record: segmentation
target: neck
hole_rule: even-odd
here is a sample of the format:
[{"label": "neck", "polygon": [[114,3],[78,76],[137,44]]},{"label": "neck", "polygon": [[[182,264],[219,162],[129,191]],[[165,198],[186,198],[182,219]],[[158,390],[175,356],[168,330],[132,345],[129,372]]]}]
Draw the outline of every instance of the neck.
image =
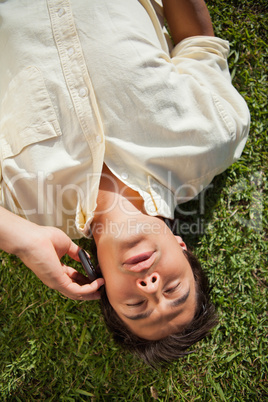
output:
[{"label": "neck", "polygon": [[113,228],[114,231],[116,224],[122,225],[129,218],[135,219],[145,214],[143,204],[145,203],[139,193],[133,190],[122,182],[110,171],[106,165],[103,165],[102,173],[97,201],[97,207],[95,211],[94,218],[91,227],[94,238],[97,244],[102,235]]}]

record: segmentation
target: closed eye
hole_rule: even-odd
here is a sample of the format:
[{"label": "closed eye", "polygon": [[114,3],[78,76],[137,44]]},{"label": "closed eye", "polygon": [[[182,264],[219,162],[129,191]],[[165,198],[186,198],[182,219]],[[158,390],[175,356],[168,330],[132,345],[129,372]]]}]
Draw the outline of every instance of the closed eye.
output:
[{"label": "closed eye", "polygon": [[179,282],[177,285],[164,291],[164,292],[169,294],[175,292],[178,288],[180,284]]},{"label": "closed eye", "polygon": [[[173,293],[179,288],[180,284],[179,282],[177,285],[170,288],[164,291],[164,293],[171,294]],[[133,307],[137,307],[142,305],[144,303],[144,299],[143,301],[141,301],[137,303],[128,303],[127,306]]]},{"label": "closed eye", "polygon": [[127,304],[127,306],[135,307],[138,306],[142,305],[144,302],[145,301],[141,301],[141,302],[131,304]]}]

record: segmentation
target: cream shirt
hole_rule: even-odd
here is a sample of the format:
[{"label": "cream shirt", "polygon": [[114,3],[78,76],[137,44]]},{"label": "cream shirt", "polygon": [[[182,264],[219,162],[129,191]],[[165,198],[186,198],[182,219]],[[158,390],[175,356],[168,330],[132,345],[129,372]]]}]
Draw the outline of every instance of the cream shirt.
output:
[{"label": "cream shirt", "polygon": [[162,22],[160,4],[146,0],[86,0],[60,1],[12,0],[0,4],[1,25],[0,30],[0,105],[0,205],[38,224],[57,226],[73,238],[87,236],[94,214],[103,162],[127,185],[141,194],[148,214],[172,218],[176,205],[192,198],[211,182],[214,176],[222,172],[239,157],[244,147],[249,129],[249,113],[245,102],[232,85],[227,63],[228,42],[214,37],[192,37],[184,40],[171,50]]}]

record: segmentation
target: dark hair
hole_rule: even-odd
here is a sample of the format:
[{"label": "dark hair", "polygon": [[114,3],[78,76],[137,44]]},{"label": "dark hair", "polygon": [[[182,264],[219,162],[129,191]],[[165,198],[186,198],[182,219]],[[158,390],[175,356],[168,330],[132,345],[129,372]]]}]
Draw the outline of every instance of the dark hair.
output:
[{"label": "dark hair", "polygon": [[196,257],[189,251],[183,251],[192,269],[196,285],[196,300],[197,306],[194,318],[181,332],[169,335],[162,339],[153,341],[141,338],[130,331],[126,324],[121,320],[109,302],[104,285],[101,290],[101,307],[105,322],[109,330],[112,332],[115,342],[119,344],[125,349],[134,353],[144,360],[150,366],[155,367],[159,364],[173,361],[192,352],[187,352],[188,348],[209,334],[210,330],[217,324],[217,317],[214,306],[210,301],[210,293],[211,289],[207,277],[202,269],[200,264]]}]

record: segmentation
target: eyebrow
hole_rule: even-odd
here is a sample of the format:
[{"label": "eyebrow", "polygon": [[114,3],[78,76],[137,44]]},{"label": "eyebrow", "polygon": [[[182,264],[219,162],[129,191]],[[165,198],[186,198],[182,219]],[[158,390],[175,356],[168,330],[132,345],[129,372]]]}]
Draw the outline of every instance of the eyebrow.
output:
[{"label": "eyebrow", "polygon": [[[182,305],[188,298],[190,293],[190,289],[188,289],[188,290],[184,295],[179,298],[174,300],[170,303],[169,302],[168,306],[173,308]],[[133,316],[129,316],[124,314],[125,317],[131,320],[139,320],[147,318],[152,314],[153,310],[152,308],[151,310],[147,311],[148,312],[138,314]]]}]

